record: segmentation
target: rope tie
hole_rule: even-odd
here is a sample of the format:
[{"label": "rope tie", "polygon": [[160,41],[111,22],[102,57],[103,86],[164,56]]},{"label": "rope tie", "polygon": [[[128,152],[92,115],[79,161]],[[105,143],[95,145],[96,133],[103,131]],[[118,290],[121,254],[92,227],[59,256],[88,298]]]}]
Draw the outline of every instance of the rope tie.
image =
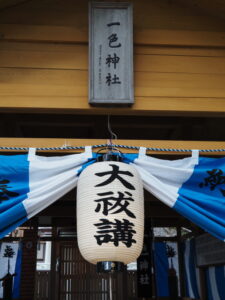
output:
[{"label": "rope tie", "polygon": [[[86,148],[83,146],[64,146],[62,147],[40,147],[35,149],[38,151],[51,151],[70,150],[83,150]],[[190,152],[193,150],[191,149],[184,149],[164,148],[146,147],[147,152],[148,151],[163,152],[176,152],[185,153]],[[30,147],[6,147],[0,146],[0,150],[11,150],[24,151],[28,151]],[[136,150],[138,151],[140,147],[134,146],[130,146],[122,145],[112,144],[113,147],[125,149]],[[204,153],[219,152],[225,152],[225,149],[198,149],[199,151]],[[108,146],[108,144],[102,144],[98,145],[94,145],[91,147],[95,149],[98,148],[103,148]]]}]

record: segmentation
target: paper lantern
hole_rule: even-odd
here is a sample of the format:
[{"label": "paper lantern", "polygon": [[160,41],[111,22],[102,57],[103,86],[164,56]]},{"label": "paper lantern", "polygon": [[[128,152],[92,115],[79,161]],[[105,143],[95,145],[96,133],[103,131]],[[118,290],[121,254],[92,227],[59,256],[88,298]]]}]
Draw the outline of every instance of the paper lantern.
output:
[{"label": "paper lantern", "polygon": [[87,167],[81,174],[78,181],[77,190],[77,227],[78,245],[81,253],[84,258],[91,263],[96,264],[100,262],[121,262],[125,264],[135,261],[141,252],[143,244],[144,218],[144,207],[143,186],[141,178],[135,168],[131,165],[120,162],[109,161],[95,163]]}]

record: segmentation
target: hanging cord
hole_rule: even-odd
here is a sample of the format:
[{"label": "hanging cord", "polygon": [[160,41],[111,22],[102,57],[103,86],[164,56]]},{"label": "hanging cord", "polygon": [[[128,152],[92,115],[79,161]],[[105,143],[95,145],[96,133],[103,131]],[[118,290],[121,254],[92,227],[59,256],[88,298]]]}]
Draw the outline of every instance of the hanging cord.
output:
[{"label": "hanging cord", "polygon": [[[61,147],[37,147],[36,150],[39,151],[50,151],[71,150],[84,150],[86,146],[65,146]],[[185,153],[190,152],[193,150],[191,149],[184,149],[164,148],[158,148],[146,147],[147,152],[148,151],[163,152],[174,152]],[[0,146],[0,150],[2,151],[6,150],[7,151],[28,151],[30,147],[8,147]],[[138,151],[140,147],[123,145],[111,144],[112,147],[125,149],[136,150]],[[221,152],[225,152],[225,149],[199,149],[199,151],[204,153]],[[93,145],[92,147],[93,149],[100,148],[106,148],[110,145],[108,144],[101,144],[97,145]]]}]

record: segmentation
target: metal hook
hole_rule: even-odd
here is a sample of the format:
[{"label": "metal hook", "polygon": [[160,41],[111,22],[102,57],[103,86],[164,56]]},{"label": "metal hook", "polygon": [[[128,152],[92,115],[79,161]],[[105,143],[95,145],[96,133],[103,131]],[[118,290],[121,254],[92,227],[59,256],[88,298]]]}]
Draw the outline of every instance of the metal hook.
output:
[{"label": "metal hook", "polygon": [[101,153],[99,152],[106,150],[106,153],[101,156],[100,155],[97,159],[97,161],[108,161],[112,160],[117,161],[122,161],[123,153],[118,149],[110,145],[110,147],[109,148],[109,144],[106,148],[101,148],[97,153],[97,155]]}]

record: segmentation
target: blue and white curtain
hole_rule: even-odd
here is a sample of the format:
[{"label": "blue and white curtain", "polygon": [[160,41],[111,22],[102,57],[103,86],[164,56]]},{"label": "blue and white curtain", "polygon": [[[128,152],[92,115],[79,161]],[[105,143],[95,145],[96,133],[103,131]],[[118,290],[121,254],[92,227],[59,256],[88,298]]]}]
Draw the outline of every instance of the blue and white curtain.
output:
[{"label": "blue and white curtain", "polygon": [[[13,299],[19,299],[20,297],[20,283],[21,275],[22,253],[22,244],[18,243],[8,243],[2,242],[4,243],[0,243],[0,279],[4,277],[8,272],[9,271],[11,275],[16,274],[13,278],[13,284],[12,295]],[[0,299],[3,298],[3,291],[2,280],[0,283]],[[7,254],[7,251],[10,251],[12,257],[8,258],[5,254]],[[9,270],[8,268],[9,265]]]},{"label": "blue and white curtain", "polygon": [[145,189],[156,196],[160,200],[170,207],[174,209],[182,215],[221,240],[225,240],[225,158],[214,158],[198,157],[198,151],[192,151],[192,157],[172,161],[154,158],[145,155],[145,153],[140,153],[138,158],[134,160],[134,165],[138,170],[143,180]]},{"label": "blue and white curtain", "polygon": [[184,246],[183,253],[185,277],[185,283],[186,287],[185,291],[185,295],[190,298],[195,299],[200,299],[200,288],[199,269],[197,268],[196,261],[195,241],[196,240],[192,239],[190,240],[186,240],[183,245]]},{"label": "blue and white curtain", "polygon": [[35,155],[35,149],[30,149],[28,154],[4,156],[0,155],[0,238],[4,236],[26,221],[31,218],[54,202],[76,186],[79,172],[81,171],[84,164],[87,163],[89,158],[92,158],[91,148],[87,148],[84,153],[57,157],[46,157]]},{"label": "blue and white curtain", "polygon": [[[192,156],[187,158],[175,160],[167,160],[154,158],[146,155],[144,148],[140,148],[139,154],[122,154],[123,162],[132,164],[139,171],[146,189],[164,203],[207,231],[221,240],[225,240],[225,158],[214,158],[198,157],[198,151],[193,151]],[[0,238],[4,236],[54,202],[76,186],[79,174],[86,165],[96,162],[96,154],[91,152],[91,147],[87,147],[83,153],[57,157],[46,157],[35,155],[35,149],[31,148],[28,154],[0,156]]]},{"label": "blue and white curtain", "polygon": [[210,300],[224,300],[225,298],[225,266],[215,266],[207,268],[206,274],[207,288],[207,299]]}]

